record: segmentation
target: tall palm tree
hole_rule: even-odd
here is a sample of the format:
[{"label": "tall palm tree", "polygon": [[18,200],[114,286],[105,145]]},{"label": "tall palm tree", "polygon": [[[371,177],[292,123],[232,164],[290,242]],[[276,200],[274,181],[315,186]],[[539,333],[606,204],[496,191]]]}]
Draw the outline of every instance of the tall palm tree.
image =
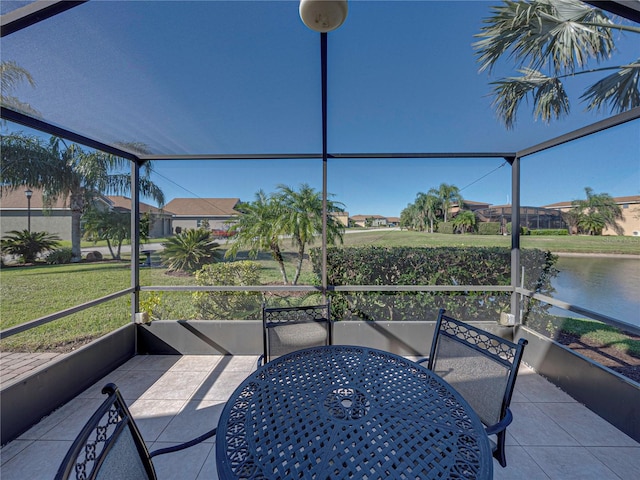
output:
[{"label": "tall palm tree", "polygon": [[280,237],[284,232],[280,218],[282,207],[277,199],[272,196],[268,196],[264,191],[260,190],[255,194],[255,201],[248,203],[240,203],[235,209],[242,214],[230,224],[229,233],[234,240],[224,257],[235,257],[241,248],[248,248],[250,257],[255,258],[260,251],[269,251],[272,257],[278,264],[284,284],[289,283],[285,267],[284,260],[280,245]]},{"label": "tall palm tree", "polygon": [[400,227],[402,228],[415,229],[415,226],[417,209],[413,203],[409,203],[401,212],[400,217]]},{"label": "tall palm tree", "polygon": [[428,193],[419,192],[416,197],[415,204],[420,225],[421,225],[421,230],[426,230],[426,222],[429,221],[429,232],[434,233],[434,223],[437,219],[437,214],[441,207],[440,199],[438,197],[431,189]]},{"label": "tall palm tree", "polygon": [[578,226],[589,234],[594,234],[599,235],[606,226],[611,228],[621,236],[623,231],[617,221],[623,219],[622,209],[608,193],[595,194],[591,187],[585,187],[585,191],[586,199],[572,201],[572,207],[577,212],[578,220]]},{"label": "tall palm tree", "polygon": [[436,189],[431,189],[428,193],[436,196],[439,200],[442,210],[444,222],[447,222],[449,212],[453,204],[458,204],[461,208],[463,204],[463,198],[458,187],[450,184],[443,183]]},{"label": "tall palm tree", "polygon": [[19,85],[26,83],[35,88],[36,84],[30,73],[13,61],[2,61],[0,64],[0,104],[3,106],[19,112],[35,116],[39,116],[39,112],[32,107],[27,103],[23,102],[12,94]]},{"label": "tall palm tree", "polygon": [[[301,272],[306,246],[314,243],[315,237],[322,232],[323,205],[321,192],[316,191],[307,184],[301,184],[298,192],[288,186],[282,184],[277,187],[278,191],[275,196],[282,207],[281,214],[281,221],[285,234],[291,235],[293,244],[297,247],[298,255],[295,274],[292,284],[297,284]],[[338,240],[343,241],[344,226],[329,213],[345,211],[341,204],[327,199],[327,244],[333,244]]]},{"label": "tall palm tree", "polygon": [[[1,155],[2,162],[0,180],[11,191],[25,186],[41,189],[43,193],[43,203],[46,207],[61,199],[68,202],[72,218],[71,226],[72,254],[72,261],[77,262],[81,260],[81,216],[95,197],[101,194],[128,194],[130,190],[130,173],[122,173],[130,165],[128,160],[101,152],[84,150],[76,144],[67,145],[63,140],[57,137],[51,137],[48,144],[38,137],[19,134],[2,135],[1,144],[2,148]],[[164,204],[164,194],[150,179],[151,167],[147,162],[140,180],[140,190],[143,195],[155,199],[160,205]]]},{"label": "tall palm tree", "polygon": [[534,109],[534,116],[548,123],[552,119],[568,114],[570,110],[570,100],[563,83],[564,79],[580,74],[599,73],[609,70],[615,70],[587,88],[580,98],[587,102],[587,110],[609,110],[617,114],[640,105],[640,59],[633,59],[627,64],[601,68],[590,68],[587,64],[608,59],[615,49],[614,34],[620,31],[640,33],[639,28],[621,23],[615,23],[602,11],[576,0],[504,0],[500,6],[493,7],[491,16],[486,19],[474,47],[477,51],[480,71],[491,70],[501,58],[513,58],[521,75],[502,79],[493,83],[494,106],[508,129],[514,127],[518,108],[523,101],[531,99]]}]

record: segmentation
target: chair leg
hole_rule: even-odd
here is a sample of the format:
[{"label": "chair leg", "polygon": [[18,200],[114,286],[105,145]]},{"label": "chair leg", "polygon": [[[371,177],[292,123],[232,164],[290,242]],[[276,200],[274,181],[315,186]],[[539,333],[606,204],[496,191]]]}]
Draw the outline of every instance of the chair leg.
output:
[{"label": "chair leg", "polygon": [[507,466],[505,448],[506,433],[506,429],[497,434],[497,438],[496,447],[493,452],[493,455],[498,461],[503,468]]}]

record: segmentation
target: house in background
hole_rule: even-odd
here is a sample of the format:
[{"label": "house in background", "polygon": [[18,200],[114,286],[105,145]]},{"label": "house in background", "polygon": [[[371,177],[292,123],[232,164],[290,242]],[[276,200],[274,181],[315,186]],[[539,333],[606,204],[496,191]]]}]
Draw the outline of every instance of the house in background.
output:
[{"label": "house in background", "polygon": [[354,225],[360,227],[386,227],[388,222],[386,217],[379,215],[356,215],[349,218],[350,222]]},{"label": "house in background", "polygon": [[178,227],[182,230],[200,228],[204,220],[208,222],[210,230],[227,230],[228,226],[227,222],[241,215],[235,208],[240,201],[240,198],[175,198],[166,204],[164,209],[172,213],[172,233],[175,233]]},{"label": "house in background", "polygon": [[[562,212],[556,208],[542,207],[520,206],[520,225],[530,230],[559,229],[565,229],[567,226],[562,216]],[[504,234],[508,233],[507,224],[512,222],[512,205],[507,204],[503,205],[491,205],[490,207],[478,209],[474,212],[479,222],[496,222],[500,223],[501,231]]]},{"label": "house in background", "polygon": [[[44,206],[42,189],[31,188],[32,195],[29,203],[25,193],[26,187],[13,190],[3,187],[0,199],[0,235],[5,236],[9,231],[18,230],[26,230],[30,219],[31,232],[46,232],[59,236],[62,240],[71,241],[71,211],[68,205],[68,199],[60,198],[50,206]],[[151,216],[150,238],[164,237],[171,234],[171,212],[140,202],[140,211],[141,215],[148,212]],[[123,196],[106,196],[98,195],[94,200],[100,209],[120,211],[129,213],[131,209],[131,199]]]},{"label": "house in background", "polygon": [[335,218],[339,223],[345,227],[349,227],[349,216],[348,212],[330,212],[329,215]]},{"label": "house in background", "polygon": [[[622,228],[624,236],[640,236],[640,195],[616,197],[612,199],[621,207],[623,216],[622,220],[618,221],[618,225]],[[564,213],[573,209],[571,200],[564,202],[560,202],[544,206],[544,208],[550,208],[559,210]],[[608,227],[601,233],[604,235],[618,235],[615,231]]]},{"label": "house in background", "polygon": [[[149,231],[149,238],[159,238],[171,235],[172,231],[172,213],[165,209],[161,209],[147,204],[143,202],[139,202],[140,207],[140,215],[149,214],[151,221]],[[131,212],[131,198],[123,196],[107,196],[111,208],[125,212]]]},{"label": "house in background", "polygon": [[[45,232],[56,235],[65,241],[71,241],[71,211],[69,207],[68,200],[61,197],[54,203],[45,208],[42,189],[31,188],[32,194],[29,202],[25,193],[27,187],[11,190],[7,187],[2,187],[2,193],[0,197],[0,235],[4,237],[9,231],[19,230],[17,231],[27,230],[30,216],[30,231],[35,232]],[[108,198],[103,196],[98,196],[94,199],[100,207],[110,208],[110,202]]]}]

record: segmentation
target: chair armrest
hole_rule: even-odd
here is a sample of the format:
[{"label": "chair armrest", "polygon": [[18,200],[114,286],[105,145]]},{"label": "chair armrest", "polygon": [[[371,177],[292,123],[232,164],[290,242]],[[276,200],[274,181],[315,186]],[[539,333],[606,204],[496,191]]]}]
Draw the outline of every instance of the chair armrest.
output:
[{"label": "chair armrest", "polygon": [[512,422],[513,416],[510,409],[508,407],[505,415],[501,421],[493,425],[489,426],[485,428],[487,435],[491,435],[496,434],[506,429],[508,425]]},{"label": "chair armrest", "polygon": [[262,367],[260,366],[264,365],[264,354],[262,354],[258,357],[257,364],[257,368]]},{"label": "chair armrest", "polygon": [[429,361],[429,357],[424,357],[426,358],[422,358],[414,361],[417,363],[422,363],[427,362]]}]

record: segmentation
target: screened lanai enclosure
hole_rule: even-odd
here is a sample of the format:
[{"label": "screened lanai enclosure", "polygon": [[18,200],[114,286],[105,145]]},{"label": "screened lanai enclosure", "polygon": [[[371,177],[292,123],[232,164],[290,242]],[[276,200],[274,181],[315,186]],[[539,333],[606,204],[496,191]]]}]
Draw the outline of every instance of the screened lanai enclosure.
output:
[{"label": "screened lanai enclosure", "polygon": [[[74,223],[70,203],[82,197],[75,224],[77,240],[91,229],[86,217],[80,217],[98,196],[112,207],[122,198],[130,212],[127,238],[119,261],[88,263],[85,255],[101,249],[73,244],[78,263],[61,266],[34,266],[20,280],[3,267],[2,350],[73,354],[29,376],[2,383],[2,445],[11,440],[42,417],[136,354],[259,354],[261,347],[261,304],[312,304],[331,296],[335,343],[366,345],[408,355],[426,355],[439,307],[508,338],[528,338],[525,362],[632,437],[640,440],[640,419],[633,406],[640,396],[639,384],[556,343],[548,326],[550,308],[638,333],[640,323],[573,304],[555,296],[553,254],[528,245],[520,227],[557,230],[568,227],[561,211],[544,206],[583,198],[586,188],[622,197],[640,194],[640,107],[587,109],[590,85],[622,66],[638,71],[640,6],[637,1],[566,3],[575,7],[597,7],[616,25],[606,53],[561,75],[569,103],[547,122],[527,96],[508,125],[493,93],[498,81],[544,65],[521,65],[508,53],[483,69],[481,52],[488,19],[501,1],[350,1],[345,23],[331,32],[312,32],[300,19],[297,1],[93,1],[83,2],[2,2],[2,76],[3,196],[29,189],[40,196],[9,212],[17,224],[55,233],[46,201],[59,199]],[[498,246],[470,248],[465,235],[456,235],[448,247],[431,248],[428,218],[423,229],[353,228],[347,219],[357,215],[402,220],[403,211],[443,185],[457,187],[456,206],[465,201],[487,205],[476,213],[476,221],[499,223]],[[295,221],[313,223],[312,234],[296,244],[298,230],[258,242],[234,225],[242,215],[258,215],[260,205],[285,193],[309,194],[320,216],[300,215]],[[193,276],[170,270],[162,248],[189,225],[236,233],[216,239],[218,258]],[[147,221],[167,222],[162,238],[149,237]],[[46,176],[38,167],[50,160]],[[61,294],[72,284],[73,295]]]}]

